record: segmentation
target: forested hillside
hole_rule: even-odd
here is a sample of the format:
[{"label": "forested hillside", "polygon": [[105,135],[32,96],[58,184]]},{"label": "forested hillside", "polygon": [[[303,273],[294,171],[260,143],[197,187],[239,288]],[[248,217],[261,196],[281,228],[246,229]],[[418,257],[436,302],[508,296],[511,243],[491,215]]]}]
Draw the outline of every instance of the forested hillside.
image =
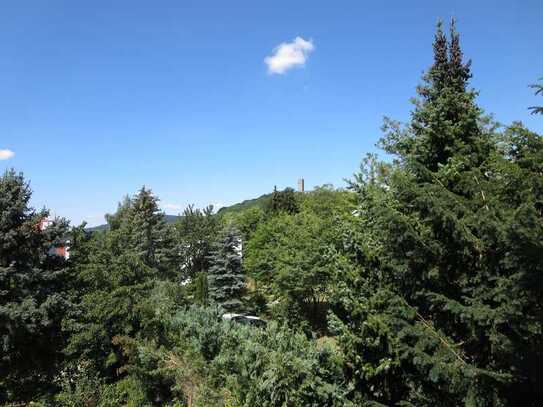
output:
[{"label": "forested hillside", "polygon": [[242,202],[225,207],[219,208],[218,213],[220,214],[241,212],[250,208],[257,207],[261,209],[265,209],[269,203],[271,198],[271,194],[265,194],[257,198],[245,200]]},{"label": "forested hillside", "polygon": [[[83,225],[72,227],[61,217],[44,229],[37,226],[49,213],[30,208],[31,191],[27,179],[13,169],[0,177],[0,403],[7,405],[64,406],[463,406],[541,406],[543,397],[543,138],[518,123],[499,125],[477,105],[477,92],[470,87],[471,69],[462,52],[459,35],[452,22],[447,32],[438,24],[433,44],[433,63],[424,74],[407,124],[386,118],[380,145],[387,159],[368,154],[344,189],[325,185],[303,194],[288,188],[216,213],[190,206],[174,222],[168,222],[155,195],[146,187],[120,202],[116,212],[107,216],[107,228],[90,233]],[[223,320],[224,312],[261,317],[268,325],[259,327]],[[68,235],[71,241],[69,259],[53,255],[50,249]]]}]

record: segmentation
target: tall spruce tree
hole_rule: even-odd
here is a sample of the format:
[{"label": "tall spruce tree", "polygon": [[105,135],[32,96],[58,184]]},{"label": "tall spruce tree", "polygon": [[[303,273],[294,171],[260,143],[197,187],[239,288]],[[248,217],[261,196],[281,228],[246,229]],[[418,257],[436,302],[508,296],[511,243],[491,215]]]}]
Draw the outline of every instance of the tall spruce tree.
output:
[{"label": "tall spruce tree", "polygon": [[396,123],[386,120],[384,128],[389,133],[381,142],[387,152],[397,155],[418,178],[427,180],[432,177],[431,173],[436,171],[454,157],[464,157],[463,165],[472,167],[481,164],[489,154],[491,145],[480,123],[486,119],[482,115],[482,111],[475,103],[477,92],[468,88],[468,81],[471,77],[470,62],[464,63],[458,33],[453,19],[450,28],[450,40],[448,42],[441,22],[438,23],[434,43],[434,63],[423,78],[423,83],[417,90],[419,97],[415,102],[415,108],[410,122],[405,129],[400,130]]},{"label": "tall spruce tree", "polygon": [[237,230],[231,223],[225,227],[216,243],[210,255],[210,260],[211,266],[208,273],[208,294],[211,301],[226,311],[232,312],[241,311],[243,307],[241,299],[245,285],[245,278],[242,271],[241,252],[241,239]]},{"label": "tall spruce tree", "polygon": [[85,250],[91,253],[77,267],[81,294],[79,313],[69,326],[73,333],[67,351],[75,359],[92,361],[93,367],[105,376],[116,377],[124,359],[122,349],[114,342],[121,337],[143,337],[156,334],[154,323],[156,315],[151,303],[151,295],[158,283],[175,277],[176,268],[172,266],[175,258],[174,247],[167,229],[163,214],[158,208],[158,200],[149,189],[143,188],[132,198],[127,198],[120,204],[116,213],[106,217],[110,228],[103,232],[97,232],[88,244],[92,248]]},{"label": "tall spruce tree", "polygon": [[389,121],[385,126],[389,131],[383,142],[388,152],[395,153],[398,159],[394,165],[373,165],[367,172],[371,177],[359,176],[356,188],[360,193],[360,236],[351,244],[363,271],[362,276],[354,276],[349,289],[337,296],[342,298],[336,311],[340,343],[344,346],[355,388],[377,388],[363,397],[387,405],[405,403],[432,405],[437,400],[443,405],[537,405],[542,393],[536,388],[532,361],[541,361],[541,314],[540,299],[543,245],[538,237],[543,231],[540,197],[541,172],[532,168],[540,147],[536,137],[514,137],[509,150],[516,151],[521,145],[531,165],[523,169],[510,153],[502,153],[493,130],[475,102],[476,93],[468,89],[469,65],[463,62],[458,33],[452,24],[448,42],[439,23],[434,43],[434,63],[425,77],[410,123],[404,129]]},{"label": "tall spruce tree", "polygon": [[10,169],[0,177],[0,358],[0,404],[12,400],[28,400],[40,393],[44,393],[58,369],[65,338],[61,329],[61,322],[70,305],[65,296],[66,285],[69,278],[66,273],[66,260],[54,254],[51,249],[62,241],[68,230],[68,223],[62,219],[56,219],[45,228],[43,222],[50,215],[46,210],[36,211],[29,206],[32,191],[22,175]]},{"label": "tall spruce tree", "polygon": [[132,250],[148,265],[155,267],[164,273],[170,270],[173,259],[173,253],[171,237],[167,232],[167,226],[164,218],[164,214],[159,207],[159,200],[147,187],[142,187],[132,199],[127,197],[119,206],[116,213],[106,216],[112,236],[116,237],[116,246],[119,251]]}]

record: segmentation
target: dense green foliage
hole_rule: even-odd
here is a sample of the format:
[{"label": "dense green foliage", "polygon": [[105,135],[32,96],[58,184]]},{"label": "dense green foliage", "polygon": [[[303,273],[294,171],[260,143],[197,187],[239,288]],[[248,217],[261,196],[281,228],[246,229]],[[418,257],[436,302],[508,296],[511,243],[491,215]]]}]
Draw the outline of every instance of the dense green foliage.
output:
[{"label": "dense green foliage", "polygon": [[32,393],[40,393],[50,381],[58,368],[65,339],[61,329],[62,317],[70,306],[65,293],[67,276],[65,262],[57,256],[49,255],[50,249],[59,244],[67,229],[67,222],[61,219],[56,219],[46,228],[41,224],[48,216],[47,210],[36,211],[29,206],[31,191],[23,176],[12,171],[8,171],[0,177],[0,357],[0,402],[18,398],[24,400]]},{"label": "dense green foliage", "polygon": [[71,336],[67,350],[69,355],[89,361],[98,372],[115,376],[124,358],[115,339],[124,336],[134,337],[145,332],[154,333],[154,320],[155,312],[154,295],[160,284],[167,284],[175,276],[174,255],[166,235],[165,224],[158,207],[156,199],[149,190],[143,188],[133,199],[126,198],[115,214],[107,216],[109,231],[97,233],[89,243],[88,253],[82,258],[77,258],[77,279],[79,287],[77,310],[68,319]]},{"label": "dense green foliage", "polygon": [[[449,43],[439,27],[434,46],[435,61],[419,91],[411,122],[405,127],[390,125],[383,141],[388,151],[399,158],[394,164],[384,165],[368,159],[365,170],[352,184],[360,197],[360,230],[354,238],[359,250],[360,264],[365,270],[363,279],[353,283],[352,303],[339,313],[336,322],[348,347],[357,344],[358,351],[354,358],[369,351],[372,359],[376,352],[360,334],[374,316],[382,320],[371,327],[371,335],[379,339],[378,358],[370,368],[370,375],[362,374],[354,383],[360,387],[378,380],[400,374],[404,379],[403,386],[381,386],[373,398],[385,404],[407,401],[416,405],[433,404],[438,397],[443,405],[497,405],[526,403],[542,396],[536,382],[535,366],[541,363],[541,355],[543,243],[541,239],[543,230],[540,159],[543,145],[540,138],[517,125],[507,130],[503,142],[475,103],[475,93],[467,89],[470,66],[462,63],[457,34],[452,25]],[[369,362],[362,358],[365,370]]]},{"label": "dense green foliage", "polygon": [[[45,229],[37,226],[48,214],[29,208],[31,191],[21,175],[9,170],[0,180],[0,330],[2,350],[0,362],[0,403],[38,401],[44,406],[454,406],[539,406],[543,401],[543,386],[538,371],[543,362],[543,139],[518,122],[501,129],[476,104],[477,93],[470,88],[471,69],[462,56],[458,34],[452,22],[448,36],[439,23],[434,42],[434,61],[418,89],[410,121],[404,125],[386,118],[381,145],[391,158],[383,161],[369,154],[344,190],[325,185],[303,194],[288,188],[213,214],[212,207],[200,210],[191,206],[172,224],[159,209],[158,200],[146,187],[120,204],[116,213],[107,216],[108,227],[91,233],[82,226],[68,230],[66,221],[58,219]],[[268,322],[265,329],[223,319],[224,312],[255,314]],[[50,251],[69,235],[71,257],[66,260]]]},{"label": "dense green foliage", "polygon": [[180,273],[185,278],[192,278],[198,273],[207,271],[209,267],[209,258],[211,249],[211,245],[214,240],[219,229],[219,224],[217,219],[213,214],[213,207],[209,206],[203,210],[198,209],[191,205],[185,209],[185,210],[180,218],[173,224],[174,230],[174,239],[176,246],[176,251],[179,255],[177,259],[180,264]]},{"label": "dense green foliage", "polygon": [[349,266],[342,251],[343,247],[341,231],[338,227],[343,219],[351,217],[351,212],[355,207],[355,195],[349,192],[333,190],[330,186],[325,186],[305,195],[301,195],[296,198],[298,202],[291,206],[296,207],[299,212],[290,214],[286,211],[270,210],[273,215],[261,222],[246,244],[244,263],[248,274],[258,283],[259,291],[267,297],[267,302],[276,304],[275,308],[281,310],[280,314],[275,316],[287,318],[287,322],[299,324],[309,323],[315,330],[324,330],[329,301],[333,286]]},{"label": "dense green foliage", "polygon": [[267,208],[272,214],[283,212],[285,213],[292,214],[299,212],[298,202],[296,198],[295,191],[291,188],[287,188],[283,191],[279,191],[275,187]]},{"label": "dense green foliage", "polygon": [[213,304],[218,305],[223,311],[237,312],[241,311],[243,307],[241,299],[245,284],[245,279],[242,272],[241,241],[237,231],[233,225],[229,224],[221,234],[214,246],[210,256],[210,261],[211,265],[207,274],[208,297]]}]

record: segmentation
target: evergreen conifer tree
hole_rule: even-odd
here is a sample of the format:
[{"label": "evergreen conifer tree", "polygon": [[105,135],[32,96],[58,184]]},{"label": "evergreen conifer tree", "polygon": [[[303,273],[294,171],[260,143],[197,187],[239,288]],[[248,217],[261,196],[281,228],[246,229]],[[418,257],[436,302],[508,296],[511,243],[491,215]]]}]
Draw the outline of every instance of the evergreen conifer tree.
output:
[{"label": "evergreen conifer tree", "polygon": [[388,405],[405,402],[426,406],[432,400],[440,400],[441,405],[536,405],[542,394],[533,383],[533,361],[541,360],[541,317],[539,301],[541,293],[542,241],[534,236],[543,233],[543,218],[541,214],[541,172],[533,167],[541,149],[538,138],[516,129],[508,151],[522,151],[524,169],[511,152],[502,153],[494,130],[475,102],[476,93],[468,89],[469,65],[463,62],[458,35],[452,23],[448,42],[439,23],[434,44],[434,63],[425,77],[410,123],[403,129],[390,121],[386,123],[389,131],[382,144],[398,158],[396,164],[370,168],[371,178],[359,177],[360,207],[360,241],[352,247],[364,270],[364,276],[350,283],[356,290],[351,305],[337,314],[346,316],[348,329],[340,337],[348,347],[346,353],[356,361],[356,355],[363,355],[364,365],[353,362],[355,386],[379,388],[370,398]]},{"label": "evergreen conifer tree", "polygon": [[478,92],[468,89],[468,81],[471,77],[470,62],[464,63],[458,33],[453,19],[451,23],[449,42],[443,31],[442,22],[438,23],[434,44],[434,63],[423,78],[423,83],[418,89],[419,98],[416,102],[411,121],[405,129],[400,129],[396,123],[386,119],[384,129],[389,133],[381,142],[387,152],[397,155],[410,170],[420,179],[428,180],[441,166],[445,165],[453,158],[463,157],[463,167],[471,167],[479,165],[489,156],[491,145],[487,134],[480,124],[486,119],[482,115],[482,110],[474,103]]},{"label": "evergreen conifer tree", "polygon": [[245,279],[242,271],[241,252],[240,254],[241,239],[238,232],[232,224],[228,224],[215,244],[210,256],[211,267],[208,273],[208,291],[210,300],[226,311],[233,312],[242,310],[242,303],[241,299],[245,285]]},{"label": "evergreen conifer tree", "polygon": [[167,230],[164,214],[160,209],[158,204],[159,200],[148,188],[142,187],[136,196],[131,199],[127,197],[119,206],[116,213],[106,216],[112,234],[115,238],[118,251],[126,249],[134,252],[146,264],[157,268],[164,272],[168,270],[174,260],[171,238]]},{"label": "evergreen conifer tree", "polygon": [[89,244],[92,248],[87,259],[81,259],[82,264],[77,265],[81,296],[78,313],[70,325],[72,334],[67,353],[76,358],[91,360],[96,370],[106,376],[116,376],[117,369],[121,366],[124,358],[122,350],[112,342],[114,338],[125,337],[134,337],[156,334],[154,323],[155,311],[151,304],[151,294],[158,283],[175,277],[176,268],[172,266],[175,258],[173,245],[164,218],[164,214],[159,210],[158,200],[149,189],[142,188],[134,198],[126,198],[120,205],[116,213],[107,216],[109,229],[95,234]]},{"label": "evergreen conifer tree", "polygon": [[32,191],[22,175],[10,169],[0,177],[0,358],[0,403],[12,400],[29,400],[32,396],[40,393],[50,382],[58,367],[65,338],[61,330],[61,322],[70,305],[67,300],[65,294],[68,282],[65,259],[53,254],[51,249],[65,237],[68,230],[68,223],[62,219],[56,219],[45,228],[43,222],[50,215],[46,210],[36,211],[29,206]]}]

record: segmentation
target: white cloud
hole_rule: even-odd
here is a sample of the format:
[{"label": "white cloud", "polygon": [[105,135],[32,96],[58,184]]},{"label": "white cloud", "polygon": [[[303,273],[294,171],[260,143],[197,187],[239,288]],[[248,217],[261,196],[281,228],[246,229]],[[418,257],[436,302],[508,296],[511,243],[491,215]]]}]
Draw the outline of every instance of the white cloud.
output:
[{"label": "white cloud", "polygon": [[315,47],[311,40],[307,41],[301,37],[297,37],[291,42],[282,43],[273,50],[273,55],[265,57],[264,61],[268,67],[268,72],[271,74],[283,74],[288,70],[295,67],[303,67],[305,64],[308,57],[309,53],[313,51]]},{"label": "white cloud", "polygon": [[12,151],[8,149],[0,149],[0,160],[7,160],[14,157],[15,155],[16,154]]}]

